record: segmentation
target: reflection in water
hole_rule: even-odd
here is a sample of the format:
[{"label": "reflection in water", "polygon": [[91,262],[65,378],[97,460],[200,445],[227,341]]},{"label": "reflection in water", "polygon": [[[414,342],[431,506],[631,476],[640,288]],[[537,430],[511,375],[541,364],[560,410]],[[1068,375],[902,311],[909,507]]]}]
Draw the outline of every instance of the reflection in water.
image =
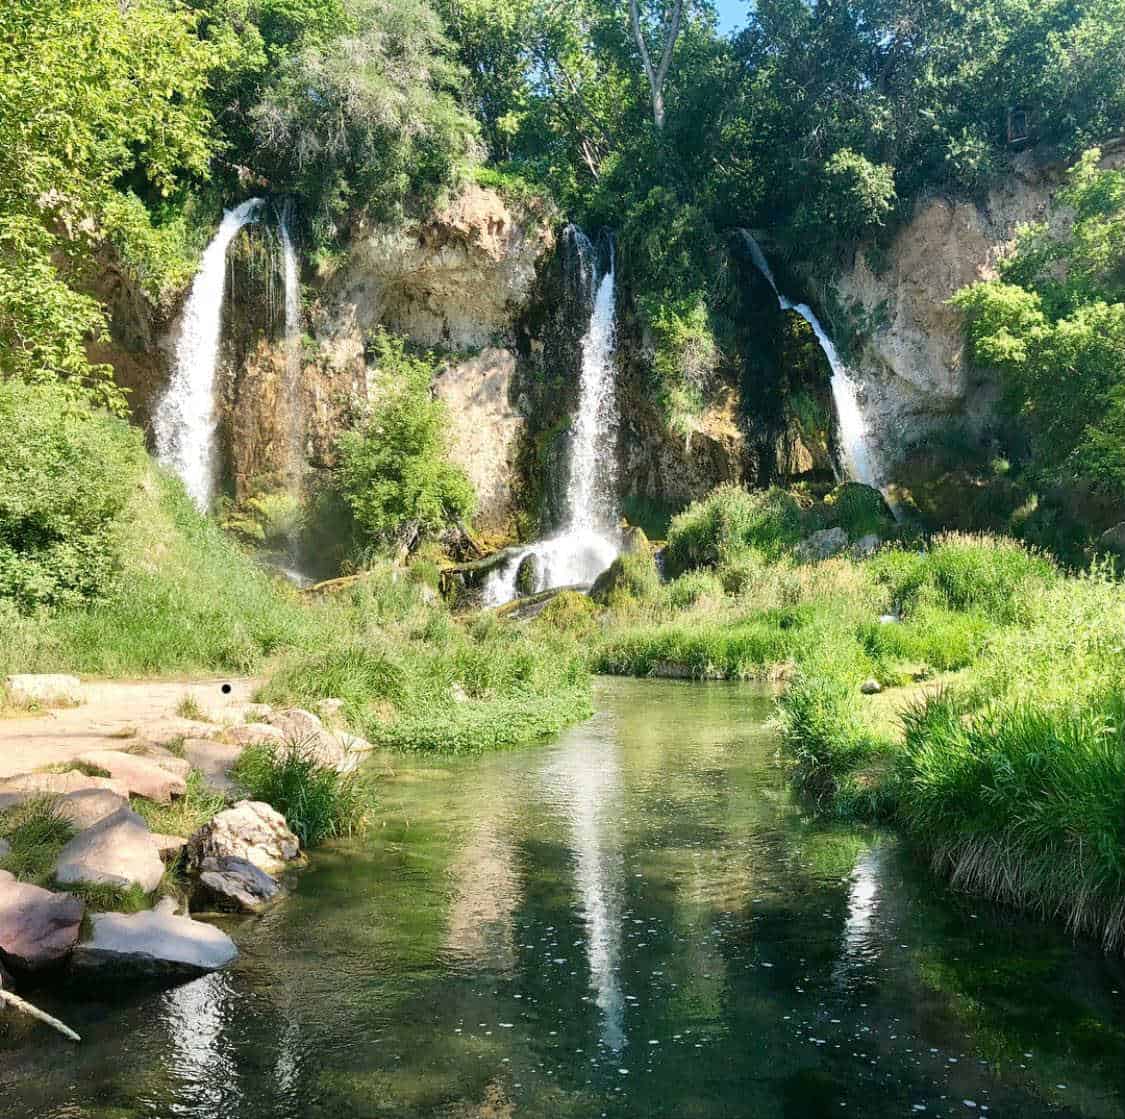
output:
[{"label": "reflection in water", "polygon": [[842,935],[841,953],[833,973],[838,984],[845,986],[858,970],[875,961],[879,951],[877,923],[879,912],[882,851],[877,845],[859,858],[852,873],[848,889],[847,912]]},{"label": "reflection in water", "polygon": [[171,1073],[179,1082],[184,1099],[197,1099],[201,1092],[208,1094],[215,1106],[232,1106],[237,1099],[234,1056],[224,1035],[226,1020],[226,1004],[229,996],[228,977],[221,973],[215,973],[168,991],[163,997],[161,1020],[172,1046]]},{"label": "reflection in water", "polygon": [[571,735],[568,743],[555,754],[543,775],[549,799],[568,819],[575,866],[575,880],[587,930],[586,946],[591,985],[601,1016],[600,1041],[612,1051],[620,1052],[626,1044],[624,1017],[625,1000],[620,979],[622,932],[622,902],[623,862],[620,850],[622,795],[620,744],[615,734],[596,734],[592,727],[589,733]]}]

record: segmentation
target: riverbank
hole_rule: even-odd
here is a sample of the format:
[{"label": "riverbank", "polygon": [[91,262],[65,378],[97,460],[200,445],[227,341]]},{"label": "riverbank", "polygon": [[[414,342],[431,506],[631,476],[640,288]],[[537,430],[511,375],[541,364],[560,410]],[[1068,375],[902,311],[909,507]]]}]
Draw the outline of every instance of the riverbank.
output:
[{"label": "riverbank", "polygon": [[1116,952],[1125,946],[1125,821],[1119,812],[1125,779],[1125,734],[1121,717],[1125,684],[1125,588],[1104,565],[1076,575],[1007,538],[957,535],[859,546],[855,530],[839,555],[815,560],[784,516],[762,529],[764,498],[727,491],[673,521],[666,555],[692,557],[667,584],[635,576],[607,601],[606,614],[583,621],[596,670],[630,675],[786,681],[779,703],[785,755],[795,782],[822,815],[896,823],[937,870],[960,888],[1054,918]]}]

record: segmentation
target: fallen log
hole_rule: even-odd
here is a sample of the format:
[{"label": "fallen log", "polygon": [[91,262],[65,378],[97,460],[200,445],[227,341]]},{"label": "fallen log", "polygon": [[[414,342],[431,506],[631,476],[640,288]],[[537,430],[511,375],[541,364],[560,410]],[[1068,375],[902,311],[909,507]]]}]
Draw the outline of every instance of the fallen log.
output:
[{"label": "fallen log", "polygon": [[80,1036],[62,1022],[0,986],[0,1002],[8,1006],[50,1026],[69,1039],[75,1042],[81,1042]]}]

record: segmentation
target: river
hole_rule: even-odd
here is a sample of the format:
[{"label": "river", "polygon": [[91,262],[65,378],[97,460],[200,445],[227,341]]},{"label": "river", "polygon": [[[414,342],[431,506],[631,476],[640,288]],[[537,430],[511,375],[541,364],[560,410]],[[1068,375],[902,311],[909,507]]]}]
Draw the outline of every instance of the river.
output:
[{"label": "river", "polygon": [[119,992],[113,997],[43,992],[36,998],[84,1035],[79,1047],[37,1033],[35,1045],[0,1035],[0,1115],[5,1119],[350,1119],[354,1117],[666,1117],[670,1119],[945,1115],[1121,1117],[1125,1112],[1125,967],[1058,930],[944,890],[890,835],[814,822],[790,794],[777,763],[769,693],[749,686],[617,680],[597,683],[598,715],[548,745],[471,761],[402,761],[384,785],[380,827],[363,841],[319,851],[292,897],[263,918],[228,922],[243,954],[233,969],[172,990]]}]

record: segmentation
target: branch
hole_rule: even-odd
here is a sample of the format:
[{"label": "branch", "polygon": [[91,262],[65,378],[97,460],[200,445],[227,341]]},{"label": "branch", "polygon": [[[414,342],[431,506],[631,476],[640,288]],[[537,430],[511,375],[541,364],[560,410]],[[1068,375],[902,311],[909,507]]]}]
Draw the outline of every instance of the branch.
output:
[{"label": "branch", "polygon": [[72,1041],[81,1042],[80,1036],[60,1021],[10,992],[0,988],[0,1003],[6,1003],[15,1009],[24,1013],[50,1026]]},{"label": "branch", "polygon": [[[678,35],[683,6],[683,0],[674,0],[670,25],[666,33],[664,50],[657,76],[658,88],[662,89],[670,64],[675,43]],[[636,11],[636,0],[631,0],[634,12]]]}]

